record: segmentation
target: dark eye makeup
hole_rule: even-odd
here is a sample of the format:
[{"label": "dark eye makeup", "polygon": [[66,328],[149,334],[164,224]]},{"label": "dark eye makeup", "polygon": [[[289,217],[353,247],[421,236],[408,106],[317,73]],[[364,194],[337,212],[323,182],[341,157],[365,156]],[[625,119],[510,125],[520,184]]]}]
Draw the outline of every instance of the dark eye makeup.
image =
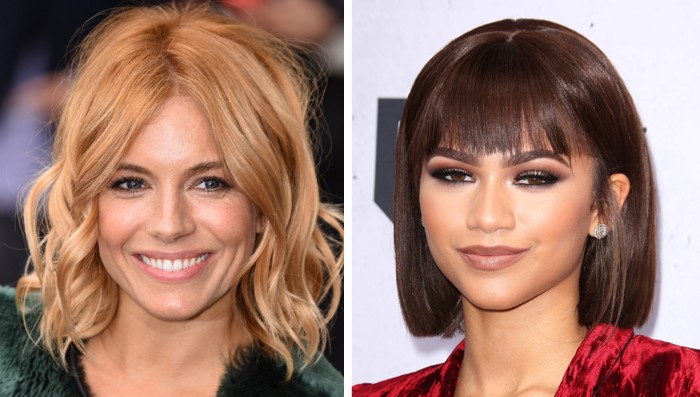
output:
[{"label": "dark eye makeup", "polygon": [[515,179],[514,182],[515,185],[530,187],[540,187],[553,184],[559,181],[559,177],[549,172],[540,170],[531,170],[518,174]]},{"label": "dark eye makeup", "polygon": [[463,169],[455,168],[441,168],[429,172],[432,177],[446,183],[460,183],[473,182],[473,178],[471,174]]},{"label": "dark eye makeup", "polygon": [[[540,170],[527,170],[516,175],[513,181],[513,185],[533,188],[542,187],[555,184],[560,180],[560,177],[551,172]],[[475,181],[472,174],[465,170],[458,168],[439,168],[428,172],[430,176],[444,183],[450,184],[471,183]]]}]

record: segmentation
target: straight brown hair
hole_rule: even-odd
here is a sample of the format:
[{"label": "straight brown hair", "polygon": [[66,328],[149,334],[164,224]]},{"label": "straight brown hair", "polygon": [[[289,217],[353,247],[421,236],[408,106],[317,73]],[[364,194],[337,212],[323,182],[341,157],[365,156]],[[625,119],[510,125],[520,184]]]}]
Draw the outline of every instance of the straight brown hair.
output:
[{"label": "straight brown hair", "polygon": [[[580,278],[579,323],[588,327],[607,322],[622,327],[639,326],[645,322],[650,312],[653,299],[656,265],[656,210],[654,181],[650,156],[641,122],[633,102],[622,80],[609,60],[595,45],[579,34],[563,26],[548,21],[520,19],[495,22],[477,28],[453,40],[427,63],[417,77],[406,101],[400,124],[395,163],[394,221],[398,291],[404,319],[411,333],[418,336],[452,335],[462,327],[461,294],[437,268],[429,251],[421,220],[418,196],[422,165],[438,146],[452,147],[471,154],[516,153],[524,148],[550,150],[566,156],[587,155],[595,161],[594,207],[611,230],[607,238],[600,240],[590,237],[586,243]],[[630,179],[630,192],[621,211],[609,186],[608,175],[623,173]]]}]

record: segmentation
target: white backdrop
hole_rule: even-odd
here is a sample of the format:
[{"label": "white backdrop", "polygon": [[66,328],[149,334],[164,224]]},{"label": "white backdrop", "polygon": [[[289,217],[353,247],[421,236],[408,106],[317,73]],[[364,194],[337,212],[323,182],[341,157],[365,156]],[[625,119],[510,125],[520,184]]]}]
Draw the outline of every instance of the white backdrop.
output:
[{"label": "white backdrop", "polygon": [[656,302],[650,322],[638,332],[678,344],[700,348],[700,181],[700,139],[698,123],[700,111],[700,35],[699,31],[700,2],[690,0],[672,2],[628,0],[622,1],[555,1],[393,0],[353,0],[352,65],[352,175],[352,383],[377,381],[443,361],[456,344],[456,340],[410,338],[402,321],[395,286],[392,223],[373,201],[378,98],[405,98],[416,75],[428,59],[453,38],[479,25],[504,18],[527,18],[550,19],[580,32],[601,48],[615,65],[631,92],[645,125],[655,164],[659,199],[659,261]]}]

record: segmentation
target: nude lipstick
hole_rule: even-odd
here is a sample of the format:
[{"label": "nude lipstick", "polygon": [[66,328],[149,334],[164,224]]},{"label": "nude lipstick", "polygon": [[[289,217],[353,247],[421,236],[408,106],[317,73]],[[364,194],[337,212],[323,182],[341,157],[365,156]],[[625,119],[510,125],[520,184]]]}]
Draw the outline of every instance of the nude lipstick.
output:
[{"label": "nude lipstick", "polygon": [[518,261],[529,250],[526,248],[518,248],[506,246],[490,246],[472,245],[458,250],[465,261],[468,265],[476,269],[486,271],[494,271],[503,269]]}]

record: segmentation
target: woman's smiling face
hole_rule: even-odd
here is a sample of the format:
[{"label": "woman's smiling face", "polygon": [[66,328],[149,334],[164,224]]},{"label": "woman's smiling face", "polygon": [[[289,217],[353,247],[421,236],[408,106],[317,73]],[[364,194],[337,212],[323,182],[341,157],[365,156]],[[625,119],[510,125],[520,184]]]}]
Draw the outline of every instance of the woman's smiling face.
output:
[{"label": "woman's smiling face", "polygon": [[125,306],[139,309],[156,318],[167,320],[185,320],[198,315],[217,304],[227,305],[232,285],[253,252],[256,230],[260,227],[256,208],[242,192],[238,191],[224,169],[209,122],[197,103],[190,98],[176,97],[166,102],[134,140],[113,176],[109,185],[99,196],[98,223],[98,243],[101,260],[109,275],[120,286],[120,309]]},{"label": "woman's smiling face", "polygon": [[420,204],[428,246],[437,266],[471,305],[484,310],[506,310],[514,308],[544,294],[560,293],[578,298],[578,280],[587,236],[597,222],[596,213],[593,209],[594,161],[586,156],[563,157],[547,151],[525,151],[514,155],[498,153],[479,157],[448,149],[439,149],[426,160],[420,179]]}]

